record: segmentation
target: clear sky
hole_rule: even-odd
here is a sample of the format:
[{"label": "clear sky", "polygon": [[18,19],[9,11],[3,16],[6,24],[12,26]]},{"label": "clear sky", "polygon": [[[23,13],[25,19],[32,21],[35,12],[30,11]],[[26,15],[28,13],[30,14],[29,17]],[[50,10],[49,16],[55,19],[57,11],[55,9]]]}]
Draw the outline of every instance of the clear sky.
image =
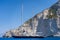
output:
[{"label": "clear sky", "polygon": [[[21,11],[22,7],[21,9],[22,6],[21,6],[23,2],[23,16],[22,20],[23,18],[23,23],[27,20],[29,19],[38,13],[45,9],[50,7],[50,6],[56,2],[58,1],[56,0],[0,0],[0,36],[7,31],[11,29],[13,29],[18,28],[21,24]],[[33,15],[32,16],[32,14],[33,14]]]}]

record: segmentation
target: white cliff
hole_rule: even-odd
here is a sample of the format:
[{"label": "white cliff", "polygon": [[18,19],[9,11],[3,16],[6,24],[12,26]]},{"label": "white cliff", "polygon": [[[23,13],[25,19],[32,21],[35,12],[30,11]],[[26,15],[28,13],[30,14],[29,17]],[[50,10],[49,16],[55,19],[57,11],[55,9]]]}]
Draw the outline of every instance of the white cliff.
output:
[{"label": "white cliff", "polygon": [[7,32],[3,35],[3,37],[7,37],[18,36],[42,36],[43,37],[52,36],[50,35],[55,36],[60,36],[60,0],[58,2],[53,5],[49,8],[39,13],[27,21],[22,25],[18,28],[13,30],[11,30]]}]

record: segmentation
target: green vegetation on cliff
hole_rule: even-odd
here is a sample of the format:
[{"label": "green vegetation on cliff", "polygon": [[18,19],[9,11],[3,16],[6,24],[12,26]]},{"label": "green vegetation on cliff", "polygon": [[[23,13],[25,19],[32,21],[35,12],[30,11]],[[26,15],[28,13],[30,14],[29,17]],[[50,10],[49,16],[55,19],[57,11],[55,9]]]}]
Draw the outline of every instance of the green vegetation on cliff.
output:
[{"label": "green vegetation on cliff", "polygon": [[[51,18],[57,18],[57,16],[56,11],[57,11],[56,7],[54,8],[55,7],[51,7],[49,10],[49,15],[46,17]],[[52,12],[52,16],[51,14]]]}]

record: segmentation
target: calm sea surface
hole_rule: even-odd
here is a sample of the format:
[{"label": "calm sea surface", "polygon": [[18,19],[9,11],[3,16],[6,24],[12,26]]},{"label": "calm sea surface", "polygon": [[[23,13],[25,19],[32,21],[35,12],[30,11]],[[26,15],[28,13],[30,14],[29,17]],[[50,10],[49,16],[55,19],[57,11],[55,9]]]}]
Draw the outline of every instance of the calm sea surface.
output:
[{"label": "calm sea surface", "polygon": [[0,38],[0,40],[60,40],[60,37],[47,37],[45,38]]}]

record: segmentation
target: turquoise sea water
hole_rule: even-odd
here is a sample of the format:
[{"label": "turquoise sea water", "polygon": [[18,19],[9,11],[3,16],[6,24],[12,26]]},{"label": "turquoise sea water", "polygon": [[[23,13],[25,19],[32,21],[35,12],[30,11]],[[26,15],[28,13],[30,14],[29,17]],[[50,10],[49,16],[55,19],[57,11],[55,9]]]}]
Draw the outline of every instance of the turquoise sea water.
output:
[{"label": "turquoise sea water", "polygon": [[47,37],[45,38],[0,38],[0,40],[60,40],[60,37]]}]

